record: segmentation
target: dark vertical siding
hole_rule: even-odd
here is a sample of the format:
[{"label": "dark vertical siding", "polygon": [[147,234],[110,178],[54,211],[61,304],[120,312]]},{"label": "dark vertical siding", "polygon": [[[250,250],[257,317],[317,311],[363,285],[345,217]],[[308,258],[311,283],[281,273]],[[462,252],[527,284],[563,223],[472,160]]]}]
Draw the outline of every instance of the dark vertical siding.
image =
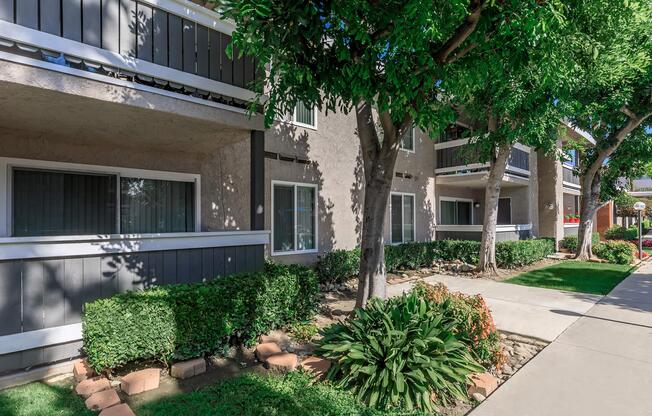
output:
[{"label": "dark vertical siding", "polygon": [[43,265],[41,261],[37,260],[25,261],[23,268],[23,331],[28,331],[42,329],[43,325]]},{"label": "dark vertical siding", "polygon": [[183,70],[183,27],[182,20],[180,17],[170,14],[168,17],[168,37],[169,41],[168,45],[169,53],[169,66],[174,69]]},{"label": "dark vertical siding", "polygon": [[168,13],[154,8],[153,13],[153,62],[160,65],[167,66],[168,64]]},{"label": "dark vertical siding", "polygon": [[65,325],[65,308],[66,300],[64,296],[64,260],[60,259],[58,260],[47,260],[42,262],[43,266],[43,327],[46,328]]},{"label": "dark vertical siding", "polygon": [[81,0],[62,0],[62,25],[63,37],[73,40],[81,42],[82,40],[81,11]]},{"label": "dark vertical siding", "polygon": [[183,19],[183,71],[190,73],[196,73],[195,64],[196,58],[195,43],[196,25],[194,22]]},{"label": "dark vertical siding", "polygon": [[225,249],[220,247],[214,249],[213,258],[213,271],[214,277],[221,277],[225,276]]},{"label": "dark vertical siding", "polygon": [[231,41],[231,37],[225,34],[221,34],[220,37],[221,64],[221,71],[222,81],[226,83],[233,83],[233,61],[226,53],[226,49],[228,45]]},{"label": "dark vertical siding", "polygon": [[17,262],[2,262],[0,265],[0,315],[3,319],[0,319],[0,336],[14,333],[21,332],[21,275],[20,264]]},{"label": "dark vertical siding", "polygon": [[103,48],[113,52],[120,52],[120,34],[119,30],[120,12],[120,6],[121,8],[120,0],[102,0],[102,46]]},{"label": "dark vertical siding", "polygon": [[141,4],[138,4],[137,11],[137,58],[152,62],[153,58],[153,12],[152,7]]},{"label": "dark vertical siding", "polygon": [[64,281],[65,311],[65,320],[64,324],[67,325],[80,322],[84,296],[84,259],[80,258],[72,258],[65,261],[63,275]]},{"label": "dark vertical siding", "polygon": [[209,74],[210,78],[217,81],[221,81],[221,64],[222,56],[224,52],[221,45],[221,33],[214,30],[209,29]]},{"label": "dark vertical siding", "polygon": [[131,57],[136,57],[136,2],[131,0],[121,0],[120,11],[120,54]]},{"label": "dark vertical siding", "polygon": [[0,0],[0,19],[14,23],[14,0]]},{"label": "dark vertical siding", "polygon": [[197,75],[208,78],[209,76],[209,39],[208,30],[205,26],[197,25]]},{"label": "dark vertical siding", "polygon": [[244,87],[244,58],[239,56],[240,52],[237,46],[233,45],[233,84],[240,87]]},{"label": "dark vertical siding", "polygon": [[250,89],[255,77],[255,69],[254,58],[250,56],[243,56],[244,64],[244,87],[249,88]]},{"label": "dark vertical siding", "polygon": [[61,36],[61,0],[40,0],[40,30],[54,35]]},{"label": "dark vertical siding", "polygon": [[39,29],[38,0],[18,0],[15,7],[16,21],[17,24],[34,29]]},{"label": "dark vertical siding", "polygon": [[83,31],[82,37],[84,43],[101,48],[101,0],[83,0],[83,13],[82,17]]}]

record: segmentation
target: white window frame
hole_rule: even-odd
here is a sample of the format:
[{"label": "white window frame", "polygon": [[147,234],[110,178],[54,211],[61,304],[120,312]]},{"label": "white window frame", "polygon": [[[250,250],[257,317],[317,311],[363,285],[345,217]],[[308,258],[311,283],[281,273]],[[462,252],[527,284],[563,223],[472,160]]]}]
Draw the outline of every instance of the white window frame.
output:
[{"label": "white window frame", "polygon": [[[461,201],[462,202],[469,202],[471,205],[471,224],[467,225],[474,225],[474,202],[472,199],[464,198],[451,197],[439,196],[439,202],[438,223],[443,226],[441,216],[442,209],[441,206],[442,201],[455,202]],[[466,225],[468,224],[445,224],[448,226],[459,226]],[[457,216],[457,210],[456,213]]]},{"label": "white window frame", "polygon": [[316,106],[313,106],[312,110],[313,112],[314,125],[307,124],[303,123],[297,121],[296,116],[296,114],[297,106],[295,105],[292,116],[292,119],[291,124],[301,127],[309,129],[316,130],[318,129],[318,112]]},{"label": "white window frame", "polygon": [[390,240],[389,238],[390,245],[397,245],[406,243],[405,238],[405,225],[404,216],[402,215],[403,220],[401,226],[401,242],[393,242],[392,223],[392,196],[396,195],[401,197],[401,206],[402,214],[404,211],[404,197],[409,196],[413,198],[413,219],[414,237],[411,242],[417,242],[416,233],[417,228],[416,209],[416,196],[414,193],[396,192],[391,192],[389,202],[389,228]]},{"label": "white window frame", "polygon": [[[188,182],[194,183],[195,205],[195,232],[201,232],[201,175],[197,174],[137,169],[96,165],[61,162],[26,159],[0,157],[0,201],[4,201],[0,206],[0,237],[12,237],[13,227],[13,191],[12,187],[13,179],[13,170],[17,168],[47,170],[83,174],[107,174],[116,176],[116,227],[115,234],[120,234],[120,194],[121,178],[131,178]],[[1,221],[2,217],[6,220]]]},{"label": "white window frame", "polygon": [[[304,254],[318,253],[319,241],[318,237],[319,219],[318,215],[319,209],[318,202],[319,186],[316,184],[276,180],[272,180],[271,183],[271,244],[271,256],[278,256]],[[274,188],[276,185],[285,186],[294,186],[294,230],[293,234],[294,240],[294,250],[288,251],[276,251],[274,245],[274,231],[275,227],[274,220],[275,213],[274,192]],[[297,221],[297,217],[296,213],[297,207],[297,187],[314,188],[314,204],[315,228],[314,233],[315,245],[314,249],[302,250],[298,250]]]},{"label": "white window frame", "polygon": [[415,153],[416,151],[416,139],[417,141],[416,132],[416,127],[413,126],[411,129],[412,137],[412,146],[411,150],[410,148],[403,147],[403,140],[400,141],[400,145],[399,146],[400,150],[404,151],[408,153]]}]

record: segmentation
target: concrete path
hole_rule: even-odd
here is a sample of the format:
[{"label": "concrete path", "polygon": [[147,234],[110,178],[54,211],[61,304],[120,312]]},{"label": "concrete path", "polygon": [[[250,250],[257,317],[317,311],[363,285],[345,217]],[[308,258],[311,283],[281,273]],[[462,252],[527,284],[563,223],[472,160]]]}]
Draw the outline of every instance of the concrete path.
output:
[{"label": "concrete path", "polygon": [[[441,275],[436,275],[423,279],[429,283],[443,283],[452,291],[460,292],[473,295],[478,294],[482,295],[491,311],[498,330],[540,339],[544,341],[550,342],[557,338],[561,333],[590,309],[602,298],[601,296],[522,286],[481,279],[471,279],[453,276]],[[413,283],[404,283],[387,287],[389,296],[398,294],[412,287]]]},{"label": "concrete path", "polygon": [[471,416],[636,416],[652,415],[652,264],[647,263],[624,281],[579,319],[471,413]]}]

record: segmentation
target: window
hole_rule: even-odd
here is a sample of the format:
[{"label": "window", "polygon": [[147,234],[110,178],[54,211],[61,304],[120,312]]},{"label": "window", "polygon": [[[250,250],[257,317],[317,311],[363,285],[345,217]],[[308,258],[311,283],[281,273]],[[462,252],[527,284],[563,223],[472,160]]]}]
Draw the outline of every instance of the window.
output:
[{"label": "window", "polygon": [[415,129],[414,127],[409,130],[409,131],[407,135],[401,140],[400,147],[403,150],[413,152],[415,151]]},{"label": "window", "polygon": [[456,123],[454,123],[447,127],[440,136],[439,143],[441,143],[461,139],[472,137],[472,133],[471,129]]},{"label": "window", "polygon": [[118,174],[89,173],[25,168],[13,168],[12,173],[12,220],[14,236],[57,236],[74,235],[190,232],[195,231],[195,182],[123,177]]},{"label": "window", "polygon": [[415,240],[415,210],[414,195],[408,194],[404,194],[392,193],[390,203],[390,213],[391,227],[390,231],[391,243],[400,243],[411,242]]},{"label": "window", "polygon": [[317,125],[316,120],[316,112],[314,107],[312,108],[307,107],[303,102],[299,101],[296,105],[294,113],[293,118],[294,123],[298,125],[316,128]]},{"label": "window", "polygon": [[472,214],[473,202],[468,200],[444,199],[440,199],[440,225],[471,225],[473,221]]},{"label": "window", "polygon": [[317,216],[317,189],[316,185],[279,182],[272,182],[272,189],[273,198],[272,202],[273,250],[273,254],[288,254],[304,252],[313,252],[317,250],[316,238]]},{"label": "window", "polygon": [[564,152],[564,164],[568,165],[569,166],[577,166],[577,158],[578,154],[576,149],[569,149]]},{"label": "window", "polygon": [[504,225],[511,224],[511,198],[499,198],[498,205],[497,224]]}]

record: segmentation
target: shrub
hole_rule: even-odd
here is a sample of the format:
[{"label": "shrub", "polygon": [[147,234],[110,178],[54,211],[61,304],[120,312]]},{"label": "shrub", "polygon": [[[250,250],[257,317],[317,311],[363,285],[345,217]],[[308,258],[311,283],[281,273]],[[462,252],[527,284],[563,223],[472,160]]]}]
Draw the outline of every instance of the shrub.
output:
[{"label": "shrub", "polygon": [[156,359],[166,363],[173,359],[188,359],[223,349],[233,336],[249,344],[259,335],[275,328],[310,319],[314,314],[318,299],[318,282],[314,271],[306,267],[267,264],[264,272],[240,274],[218,279],[205,283],[161,286],[142,291],[119,294],[110,298],[97,300],[85,305],[83,320],[83,341],[89,364],[97,370],[111,369],[134,360]]},{"label": "shrub", "polygon": [[[577,252],[578,244],[578,236],[565,236],[560,242],[560,247],[568,249],[569,251],[573,253]],[[600,241],[600,237],[599,233],[592,233],[592,246],[597,245]]]},{"label": "shrub", "polygon": [[291,325],[289,330],[290,335],[296,340],[300,342],[308,342],[312,340],[314,336],[318,333],[318,328],[316,324],[312,322],[299,322]]},{"label": "shrub", "polygon": [[[459,260],[469,264],[478,264],[479,258],[480,242],[469,240],[437,240],[429,242],[417,242],[385,246],[385,263],[387,271],[392,272],[403,269],[413,269],[430,266],[437,261],[454,261]],[[508,268],[520,267],[543,259],[547,255],[554,253],[554,241],[546,238],[531,239],[529,240],[500,242],[496,244],[496,257],[499,267]],[[317,266],[320,282],[340,282],[350,277],[358,274],[360,254],[360,249],[353,250],[336,250],[327,254],[320,259]]]},{"label": "shrub", "polygon": [[500,342],[500,335],[496,328],[490,312],[483,298],[479,295],[471,296],[460,293],[451,293],[446,286],[440,283],[433,285],[420,281],[415,286],[413,290],[418,296],[436,304],[442,304],[450,301],[450,311],[455,322],[454,330],[460,339],[465,343],[472,353],[475,359],[485,366],[501,366],[505,359]]},{"label": "shrub", "polygon": [[610,263],[621,264],[630,264],[634,260],[634,256],[638,251],[635,245],[629,242],[625,241],[610,240],[605,242],[600,243],[593,247],[593,253],[602,259]]},{"label": "shrub", "polygon": [[360,248],[350,250],[334,250],[321,257],[316,264],[316,269],[321,283],[329,283],[334,282],[341,283],[358,274],[360,265]]},{"label": "shrub", "polygon": [[338,387],[352,391],[366,404],[383,408],[401,406],[431,410],[431,391],[445,402],[449,398],[462,399],[466,397],[465,385],[469,374],[484,370],[472,357],[466,346],[457,336],[450,301],[439,304],[427,301],[413,292],[385,301],[373,298],[364,309],[357,309],[355,316],[327,328],[316,352],[335,363],[328,373],[328,377]]},{"label": "shrub", "polygon": [[620,226],[615,225],[604,232],[605,239],[610,240],[632,240],[638,238],[638,231],[636,226],[631,226],[627,228]]}]

